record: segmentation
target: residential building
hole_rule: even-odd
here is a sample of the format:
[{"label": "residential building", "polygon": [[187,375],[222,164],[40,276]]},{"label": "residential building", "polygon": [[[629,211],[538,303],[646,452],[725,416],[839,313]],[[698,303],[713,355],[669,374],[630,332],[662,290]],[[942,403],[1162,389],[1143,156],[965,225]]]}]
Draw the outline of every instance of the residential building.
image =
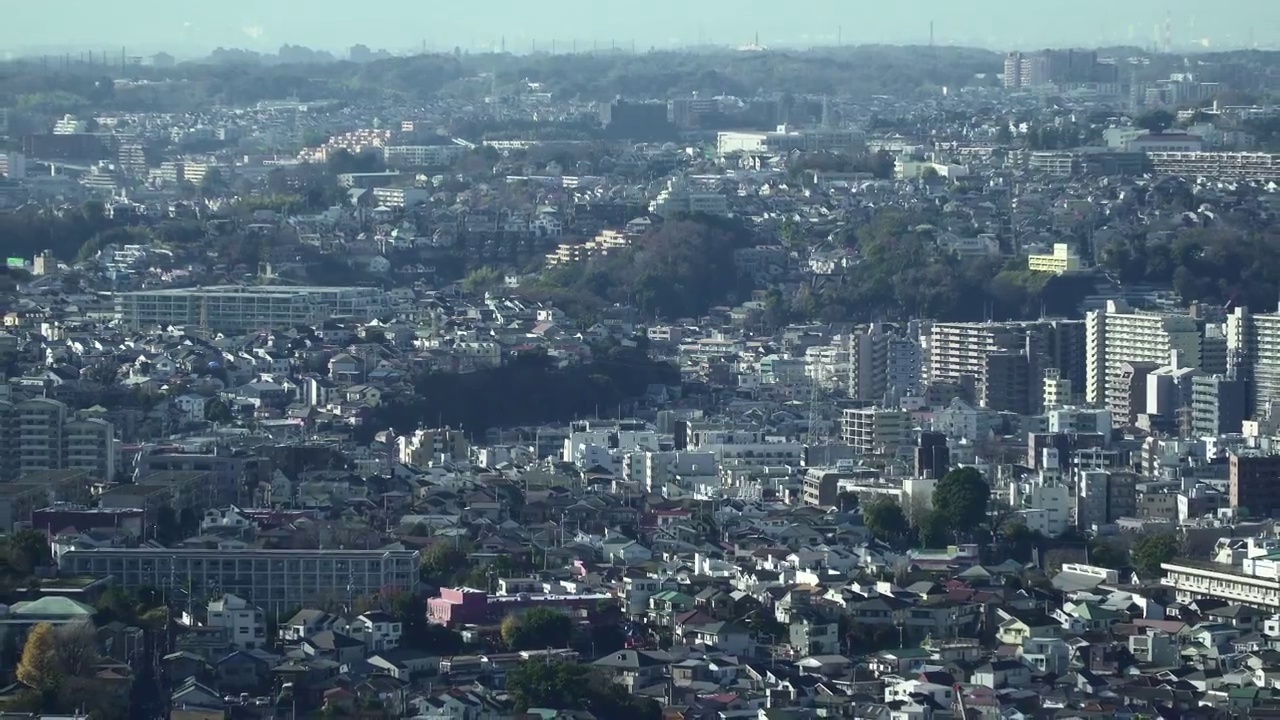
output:
[{"label": "residential building", "polygon": [[121,293],[116,296],[118,314],[122,323],[133,329],[171,325],[224,331],[318,325],[331,318],[347,318],[359,321],[372,320],[386,310],[387,297],[379,288],[341,287],[265,286],[217,286],[179,289],[172,288]]},{"label": "residential building", "polygon": [[310,603],[350,602],[353,597],[374,595],[386,589],[410,590],[416,582],[419,560],[418,551],[392,549],[372,550],[316,549],[294,550],[157,548],[144,546],[135,548],[67,549],[57,559],[62,573],[113,578],[114,583],[127,591],[143,587],[182,589],[196,597],[214,592],[232,593],[272,614],[289,611]]},{"label": "residential building", "polygon": [[1280,313],[1251,313],[1245,308],[1237,306],[1227,318],[1227,346],[1229,371],[1238,379],[1247,383],[1250,388],[1246,410],[1247,417],[1253,418],[1265,411],[1274,401],[1280,401]]},{"label": "residential building", "polygon": [[810,152],[826,152],[856,155],[866,150],[865,138],[860,131],[821,128],[795,129],[782,124],[774,131],[722,131],[717,134],[717,153],[722,156],[738,153],[749,154],[779,154],[793,151]]},{"label": "residential building", "polygon": [[65,403],[48,398],[34,398],[15,403],[0,399],[0,482],[10,482],[25,473],[41,470],[85,470],[100,480],[115,480],[119,449],[112,424],[100,418],[70,418]]},{"label": "residential building", "polygon": [[1133,379],[1121,376],[1125,363],[1149,363],[1158,367],[1166,365],[1175,352],[1179,353],[1179,365],[1183,367],[1200,367],[1201,333],[1194,318],[1187,315],[1141,312],[1132,312],[1123,301],[1109,300],[1106,309],[1089,312],[1086,319],[1087,337],[1086,371],[1087,375],[1086,402],[1095,405],[1107,404],[1113,412],[1113,422],[1125,424],[1132,415],[1130,403],[1121,402],[1132,394],[1126,384]]},{"label": "residential building", "polygon": [[1163,175],[1213,178],[1217,180],[1280,180],[1280,153],[1250,152],[1195,152],[1157,151],[1153,150],[1146,152],[1151,166],[1156,175]]},{"label": "residential building", "polygon": [[1202,375],[1191,378],[1191,431],[1193,436],[1215,437],[1226,434],[1240,433],[1244,421],[1248,416],[1247,384],[1240,380],[1230,379],[1221,375]]},{"label": "residential building", "polygon": [[1082,260],[1074,247],[1066,243],[1055,243],[1050,253],[1044,254],[1028,254],[1028,270],[1035,272],[1041,272],[1062,275],[1080,272],[1083,268]]},{"label": "residential building", "polygon": [[900,448],[910,444],[910,434],[913,424],[909,412],[872,407],[864,409],[847,409],[843,411],[841,429],[842,440],[853,447],[859,454],[894,454]]},{"label": "residential building", "polygon": [[1231,508],[1244,517],[1269,518],[1280,508],[1280,455],[1268,455],[1232,453],[1229,458],[1228,488]]},{"label": "residential building", "polygon": [[226,632],[228,642],[237,649],[250,650],[266,647],[269,641],[266,636],[266,620],[263,611],[242,598],[228,593],[217,599],[209,601],[206,610],[207,625],[211,627],[222,627]]}]

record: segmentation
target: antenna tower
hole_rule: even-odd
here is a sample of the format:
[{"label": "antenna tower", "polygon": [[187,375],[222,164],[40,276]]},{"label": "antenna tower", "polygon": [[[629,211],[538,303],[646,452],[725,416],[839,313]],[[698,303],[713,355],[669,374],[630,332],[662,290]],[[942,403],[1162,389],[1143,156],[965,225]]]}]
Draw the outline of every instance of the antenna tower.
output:
[{"label": "antenna tower", "polygon": [[1163,43],[1164,45],[1163,52],[1167,54],[1172,52],[1172,36],[1173,32],[1172,27],[1172,19],[1171,12],[1167,12],[1164,24],[1163,35]]}]

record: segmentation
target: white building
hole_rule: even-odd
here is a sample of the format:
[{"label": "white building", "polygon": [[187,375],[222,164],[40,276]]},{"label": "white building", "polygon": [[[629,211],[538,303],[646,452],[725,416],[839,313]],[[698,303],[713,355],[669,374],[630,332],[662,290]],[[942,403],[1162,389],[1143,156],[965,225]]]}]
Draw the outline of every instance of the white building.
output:
[{"label": "white building", "polygon": [[402,623],[387,613],[379,611],[371,611],[363,614],[354,619],[349,626],[349,633],[357,639],[362,641],[370,651],[377,652],[393,650],[399,647],[403,631]]},{"label": "white building", "polygon": [[[1123,301],[1111,300],[1105,310],[1091,311],[1086,318],[1086,401],[1092,405],[1107,405],[1114,410],[1128,407],[1128,391],[1121,376],[1121,366],[1127,363],[1156,363],[1159,367],[1167,364],[1175,351],[1179,353],[1181,366],[1198,367],[1200,363],[1201,334],[1194,319],[1188,315],[1132,312]],[[1122,419],[1115,413],[1114,421],[1127,422],[1127,417]]]},{"label": "white building", "polygon": [[717,152],[721,157],[735,153],[754,154],[781,154],[795,150],[805,152],[826,152],[846,154],[862,154],[866,149],[865,138],[861,132],[854,130],[826,129],[821,128],[797,130],[785,125],[779,125],[775,131],[725,131],[717,134]]},{"label": "white building", "polygon": [[721,216],[727,216],[729,212],[728,198],[724,195],[713,191],[703,191],[692,188],[684,179],[673,178],[649,205],[650,212],[664,218],[668,218],[682,214],[701,214]]},{"label": "white building", "polygon": [[9,180],[22,180],[26,178],[26,158],[22,153],[16,152],[9,152],[5,153],[0,153],[0,176],[3,176]]},{"label": "white building", "polygon": [[216,286],[197,288],[173,288],[121,293],[116,296],[117,312],[122,323],[133,330],[154,326],[177,325],[192,328],[206,325],[211,331],[293,327],[297,325],[315,326],[329,319],[341,317],[361,321],[372,320],[387,310],[387,296],[380,288],[342,287],[265,286]]},{"label": "white building", "polygon": [[265,617],[262,610],[250,604],[244,599],[232,594],[226,594],[220,598],[210,601],[207,606],[207,624],[211,627],[222,627],[226,632],[228,641],[237,649],[250,650],[265,647],[267,643]]}]

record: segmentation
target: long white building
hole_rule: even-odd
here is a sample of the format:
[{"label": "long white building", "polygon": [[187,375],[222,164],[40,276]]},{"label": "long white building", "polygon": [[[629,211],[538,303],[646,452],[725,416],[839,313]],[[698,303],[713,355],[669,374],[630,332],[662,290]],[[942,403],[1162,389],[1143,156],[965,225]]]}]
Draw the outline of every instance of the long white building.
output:
[{"label": "long white building", "polygon": [[384,313],[388,307],[385,293],[377,288],[349,287],[255,286],[212,286],[197,288],[174,288],[122,293],[116,296],[118,318],[127,328],[136,329],[158,325],[205,326],[214,331],[233,331],[318,324],[330,318],[341,317],[365,322]]}]

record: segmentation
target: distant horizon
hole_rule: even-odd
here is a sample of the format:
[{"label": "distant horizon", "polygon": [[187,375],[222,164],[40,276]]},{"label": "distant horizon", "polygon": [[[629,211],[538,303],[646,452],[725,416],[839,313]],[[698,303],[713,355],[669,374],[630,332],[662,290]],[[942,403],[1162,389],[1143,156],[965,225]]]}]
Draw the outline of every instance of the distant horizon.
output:
[{"label": "distant horizon", "polygon": [[[423,54],[423,48],[387,48],[358,42],[343,48],[329,48],[296,43],[282,43],[274,48],[234,45],[179,49],[157,45],[112,48],[101,46],[39,46],[0,52],[0,61],[30,61],[69,55],[78,62],[91,52],[93,63],[102,65],[104,57],[108,65],[118,66],[122,49],[128,57],[149,59],[155,55],[166,54],[181,62],[205,59],[217,50],[255,53],[264,57],[275,57],[285,45],[331,54],[337,62],[348,60],[351,48],[363,44],[373,53],[385,52],[392,57],[410,57]],[[936,47],[989,52],[1000,55],[1012,52],[1034,52],[1044,50],[1062,50],[1101,51],[1118,48],[1131,48],[1138,52],[1163,54],[1165,49],[1124,43],[1101,45],[1031,45],[1023,47],[988,47],[973,43],[935,43]],[[617,53],[632,54],[630,43],[604,47],[579,44],[577,48],[560,46],[549,41],[526,49],[506,47],[505,54],[517,57],[537,57]],[[928,48],[928,43],[846,43],[839,45],[767,45],[762,41],[758,51],[801,52],[879,47]],[[738,45],[703,43],[698,44],[658,47],[636,47],[633,53],[662,52],[708,53],[725,52],[753,52],[749,44]],[[1195,45],[1184,47],[1171,47],[1170,53],[1184,55],[1253,51],[1280,52],[1280,47],[1209,47]],[[452,54],[456,48],[467,54],[483,55],[504,54],[501,49],[487,46],[471,47],[462,46],[434,47],[427,45],[425,50],[428,55]]]},{"label": "distant horizon", "polygon": [[183,7],[159,0],[127,0],[114,4],[68,0],[57,7],[57,22],[50,22],[50,7],[24,3],[5,10],[10,45],[0,47],[2,56],[27,56],[92,50],[117,54],[123,45],[133,56],[167,52],[179,58],[203,57],[220,46],[272,53],[286,43],[343,55],[356,44],[401,54],[423,49],[444,53],[455,47],[474,52],[504,47],[514,55],[556,48],[557,53],[594,46],[665,50],[711,45],[729,48],[750,44],[758,34],[761,46],[791,49],[844,45],[929,45],[970,47],[998,52],[1056,47],[1169,46],[1177,52],[1275,48],[1280,46],[1280,3],[1260,3],[1255,0],[1220,0],[1209,9],[1193,0],[1131,0],[1127,3],[1087,0],[1060,5],[1014,0],[901,0],[875,9],[857,0],[791,0],[783,5],[771,0],[650,0],[642,6],[623,5],[619,0],[601,0],[589,6],[567,0],[545,0],[532,10],[525,0],[485,0],[439,8],[421,0],[385,0],[374,10],[354,12],[349,4],[326,0],[224,0],[216,4]]}]

